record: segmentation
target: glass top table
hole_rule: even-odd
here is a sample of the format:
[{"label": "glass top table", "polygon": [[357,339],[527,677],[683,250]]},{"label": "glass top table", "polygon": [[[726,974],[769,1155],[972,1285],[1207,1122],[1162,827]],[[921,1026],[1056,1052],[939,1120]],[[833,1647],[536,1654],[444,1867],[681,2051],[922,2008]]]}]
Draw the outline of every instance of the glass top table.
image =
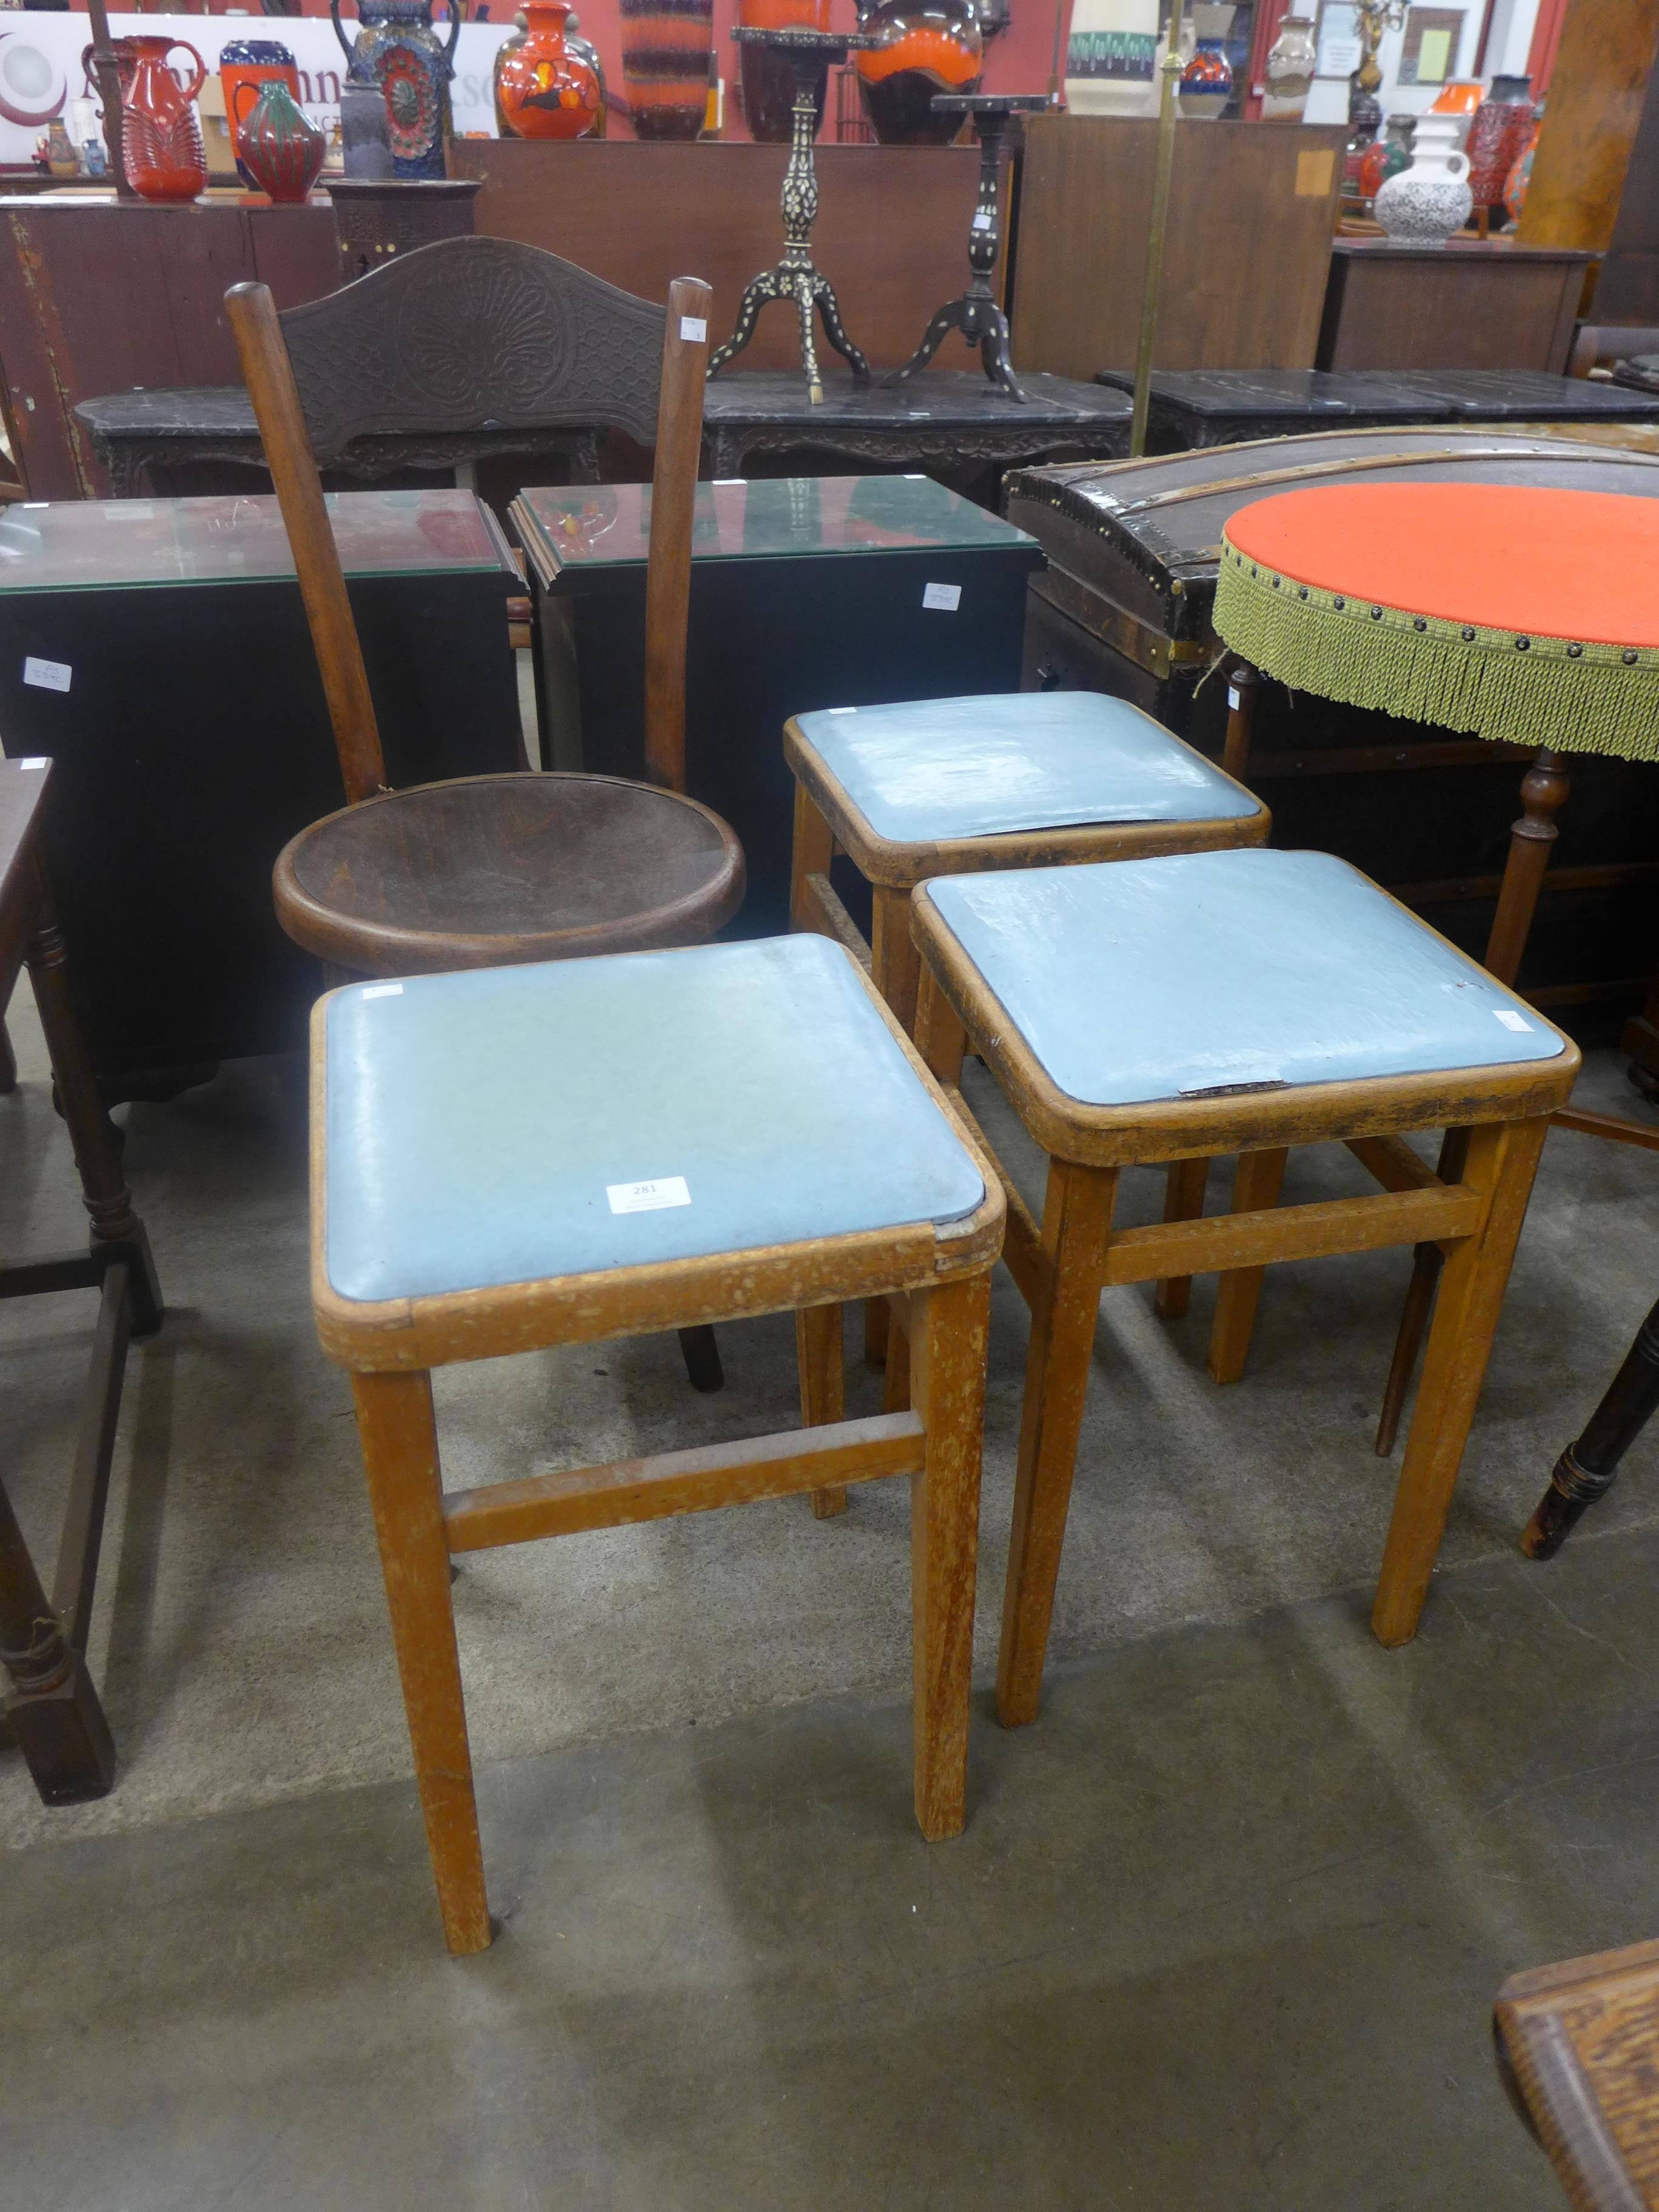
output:
[{"label": "glass top table", "polygon": [[[280,580],[294,577],[294,562],[274,495],[95,501],[23,502],[0,508],[0,592],[36,592]],[[437,488],[407,490],[371,490],[327,495],[326,503],[347,574],[359,577],[492,572],[510,566],[505,549],[476,495],[467,490]]]},{"label": "glass top table", "polygon": [[[707,481],[696,486],[693,538],[693,561],[795,559],[851,552],[990,550],[1034,544],[1027,534],[922,474]],[[648,484],[526,488],[514,503],[512,519],[545,581],[568,568],[585,572],[642,566],[647,557],[651,498]]]}]

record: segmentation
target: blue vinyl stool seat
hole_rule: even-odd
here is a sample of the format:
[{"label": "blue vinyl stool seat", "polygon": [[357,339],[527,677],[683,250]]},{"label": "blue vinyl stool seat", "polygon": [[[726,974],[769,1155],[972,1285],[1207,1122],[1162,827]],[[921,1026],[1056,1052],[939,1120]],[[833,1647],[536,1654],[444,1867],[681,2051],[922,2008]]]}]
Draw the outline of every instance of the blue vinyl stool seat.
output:
[{"label": "blue vinyl stool seat", "polygon": [[1066,864],[1265,843],[1272,820],[1255,796],[1128,702],[1087,691],[972,696],[803,714],[785,726],[785,753],[798,781],[792,915],[795,927],[826,929],[851,943],[858,932],[827,881],[833,851],[843,851],[872,889],[872,975],[903,1023],[912,1019],[916,973],[904,901],[921,879],[978,871]]},{"label": "blue vinyl stool seat", "polygon": [[[1041,1225],[1004,1176],[1009,1212],[1004,1255],[1033,1315],[1000,1664],[999,1711],[1010,1724],[1035,1718],[1101,1291],[1108,1285],[1219,1276],[1209,1371],[1222,1382],[1241,1375],[1266,1264],[1429,1243],[1449,1255],[1372,1615],[1379,1639],[1397,1644],[1416,1631],[1549,1115],[1569,1096],[1580,1055],[1551,1024],[1347,864],[1324,854],[1238,849],[1086,866],[945,877],[916,889],[914,922],[923,964],[916,1023],[917,1044],[942,1083],[955,1084],[967,1044],[978,1051],[1049,1164]],[[1292,1146],[1340,1141],[1382,1188],[1364,1196],[1280,1206],[1280,1184]],[[1125,1165],[1171,1165],[1164,1222],[1115,1230],[1115,1183]],[[1467,1147],[1441,1178],[1402,1134],[1453,1127],[1467,1131]],[[1238,1154],[1231,1212],[1204,1217],[1208,1159]]]},{"label": "blue vinyl stool seat", "polygon": [[326,1000],[326,1279],[343,1300],[416,1299],[959,1218],[984,1201],[984,1182],[971,1156],[919,1079],[844,953],[822,939],[795,938],[424,976],[344,988]]},{"label": "blue vinyl stool seat", "polygon": [[[911,1478],[916,1819],[929,1841],[957,1832],[963,1819],[989,1276],[1005,1220],[1000,1186],[856,962],[823,937],[793,938],[421,975],[348,986],[319,1002],[312,1029],[312,1299],[324,1351],[349,1371],[433,1867],[449,1948],[476,1952],[491,1940],[450,1591],[452,1554],[806,1492],[820,1518],[844,1509],[847,1484],[894,1475]],[[444,1492],[430,1381],[433,1366],[781,1312],[795,1313],[803,1425],[799,1430]],[[841,1306],[885,1297],[915,1356],[914,1385],[874,1418],[844,1419]]]}]

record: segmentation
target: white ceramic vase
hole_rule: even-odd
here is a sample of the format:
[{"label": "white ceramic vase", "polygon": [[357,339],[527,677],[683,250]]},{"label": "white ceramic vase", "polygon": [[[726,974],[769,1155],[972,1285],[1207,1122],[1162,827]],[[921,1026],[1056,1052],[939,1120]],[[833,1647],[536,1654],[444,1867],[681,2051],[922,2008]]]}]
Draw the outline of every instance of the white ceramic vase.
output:
[{"label": "white ceramic vase", "polygon": [[1314,17],[1292,12],[1282,17],[1278,33],[1266,58],[1261,118],[1265,121],[1301,124],[1316,69]]},{"label": "white ceramic vase", "polygon": [[1157,84],[1154,65],[1159,32],[1159,0],[1075,0],[1067,47],[1066,95],[1068,110],[1080,115],[1144,116],[1156,112]]},{"label": "white ceramic vase", "polygon": [[1404,244],[1443,243],[1466,224],[1473,207],[1472,195],[1467,179],[1468,161],[1457,145],[1460,134],[1457,118],[1428,113],[1418,118],[1412,165],[1386,180],[1376,195],[1374,216],[1391,240]]}]

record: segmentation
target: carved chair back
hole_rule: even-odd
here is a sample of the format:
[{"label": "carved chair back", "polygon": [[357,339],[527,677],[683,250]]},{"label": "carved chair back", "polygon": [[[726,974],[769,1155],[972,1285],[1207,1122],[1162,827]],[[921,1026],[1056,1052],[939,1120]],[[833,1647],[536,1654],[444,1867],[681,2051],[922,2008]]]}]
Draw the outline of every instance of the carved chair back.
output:
[{"label": "carved chair back", "polygon": [[613,425],[648,446],[655,434],[665,312],[548,252],[512,240],[469,234],[399,254],[334,294],[282,313],[279,319],[314,452],[322,461],[336,456],[356,437],[374,433],[456,434],[483,430]]},{"label": "carved chair back", "polygon": [[[295,374],[270,290],[262,283],[241,283],[229,289],[225,301],[295,562],[331,720],[347,798],[353,804],[386,789],[384,758],[362,652]],[[603,286],[599,289],[653,317],[659,374],[653,373],[649,411],[638,434],[655,447],[647,568],[645,669],[647,763],[653,781],[678,792],[684,791],[684,672],[696,487],[699,464],[711,288],[699,279],[678,278],[670,287],[667,313]],[[448,240],[408,256],[404,266],[458,246],[495,246],[497,240]],[[358,291],[398,273],[395,263],[347,289]],[[570,270],[550,255],[534,253],[535,260]]]}]

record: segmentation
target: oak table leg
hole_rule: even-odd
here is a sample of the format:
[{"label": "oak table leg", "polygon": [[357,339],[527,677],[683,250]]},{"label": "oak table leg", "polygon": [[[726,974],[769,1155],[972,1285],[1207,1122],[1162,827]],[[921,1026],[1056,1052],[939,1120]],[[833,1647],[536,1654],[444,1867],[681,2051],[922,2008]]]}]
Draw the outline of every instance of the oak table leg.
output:
[{"label": "oak table leg", "polygon": [[1373,1632],[1386,1647],[1407,1642],[1416,1630],[1484,1376],[1514,1254],[1547,1127],[1547,1119],[1481,1126],[1470,1133],[1463,1183],[1480,1193],[1485,1203],[1479,1227],[1456,1243],[1445,1267],[1395,1500],[1372,1616]]},{"label": "oak table leg", "polygon": [[[802,1423],[808,1427],[838,1422],[845,1418],[842,1308],[835,1304],[797,1310],[795,1316]],[[813,1516],[820,1520],[838,1516],[848,1510],[848,1488],[842,1484],[811,1492]]]},{"label": "oak table leg", "polygon": [[988,1270],[911,1297],[908,1307],[914,1401],[927,1431],[925,1471],[911,1478],[915,1713],[915,1807],[919,1825],[929,1842],[955,1836],[963,1826],[990,1278]]},{"label": "oak table leg", "polygon": [[1647,1316],[1618,1372],[1579,1437],[1564,1450],[1552,1474],[1551,1482],[1521,1538],[1521,1547],[1529,1557],[1540,1561],[1553,1557],[1585,1510],[1611,1488],[1622,1459],[1659,1406],[1659,1304]]},{"label": "oak table leg", "polygon": [[1003,1726],[1022,1725],[1036,1718],[1094,1342],[1108,1241],[1116,1192],[1117,1171],[1050,1160],[1041,1239],[1048,1269],[1032,1311],[999,1662],[997,1709]]},{"label": "oak table leg", "polygon": [[[1541,747],[1521,781],[1522,815],[1515,823],[1483,964],[1502,984],[1514,986],[1524,953],[1553,847],[1559,834],[1555,821],[1570,793],[1570,781],[1561,756]],[[1382,1457],[1391,1453],[1400,1414],[1431,1310],[1443,1259],[1437,1245],[1415,1247],[1413,1273],[1402,1310],[1375,1446]],[[1443,1180],[1455,1180],[1462,1174],[1458,1146],[1464,1132],[1447,1131],[1439,1170]]]},{"label": "oak table leg", "polygon": [[[1220,1276],[1207,1362],[1209,1374],[1217,1383],[1228,1384],[1238,1381],[1244,1371],[1265,1267],[1230,1270]],[[1285,1147],[1241,1153],[1237,1161],[1231,1212],[1238,1213],[1270,1210],[1278,1203],[1288,1157]]]},{"label": "oak table leg", "polygon": [[[1200,1218],[1203,1214],[1210,1164],[1207,1158],[1172,1162],[1168,1166],[1164,1221],[1167,1224]],[[1166,1278],[1156,1285],[1155,1310],[1164,1319],[1179,1319],[1188,1309],[1192,1277]]]},{"label": "oak table leg", "polygon": [[352,1387],[419,1790],[447,1948],[457,1954],[487,1948],[491,1938],[451,1594],[450,1562],[442,1518],[440,1465],[428,1372],[353,1374]]}]

